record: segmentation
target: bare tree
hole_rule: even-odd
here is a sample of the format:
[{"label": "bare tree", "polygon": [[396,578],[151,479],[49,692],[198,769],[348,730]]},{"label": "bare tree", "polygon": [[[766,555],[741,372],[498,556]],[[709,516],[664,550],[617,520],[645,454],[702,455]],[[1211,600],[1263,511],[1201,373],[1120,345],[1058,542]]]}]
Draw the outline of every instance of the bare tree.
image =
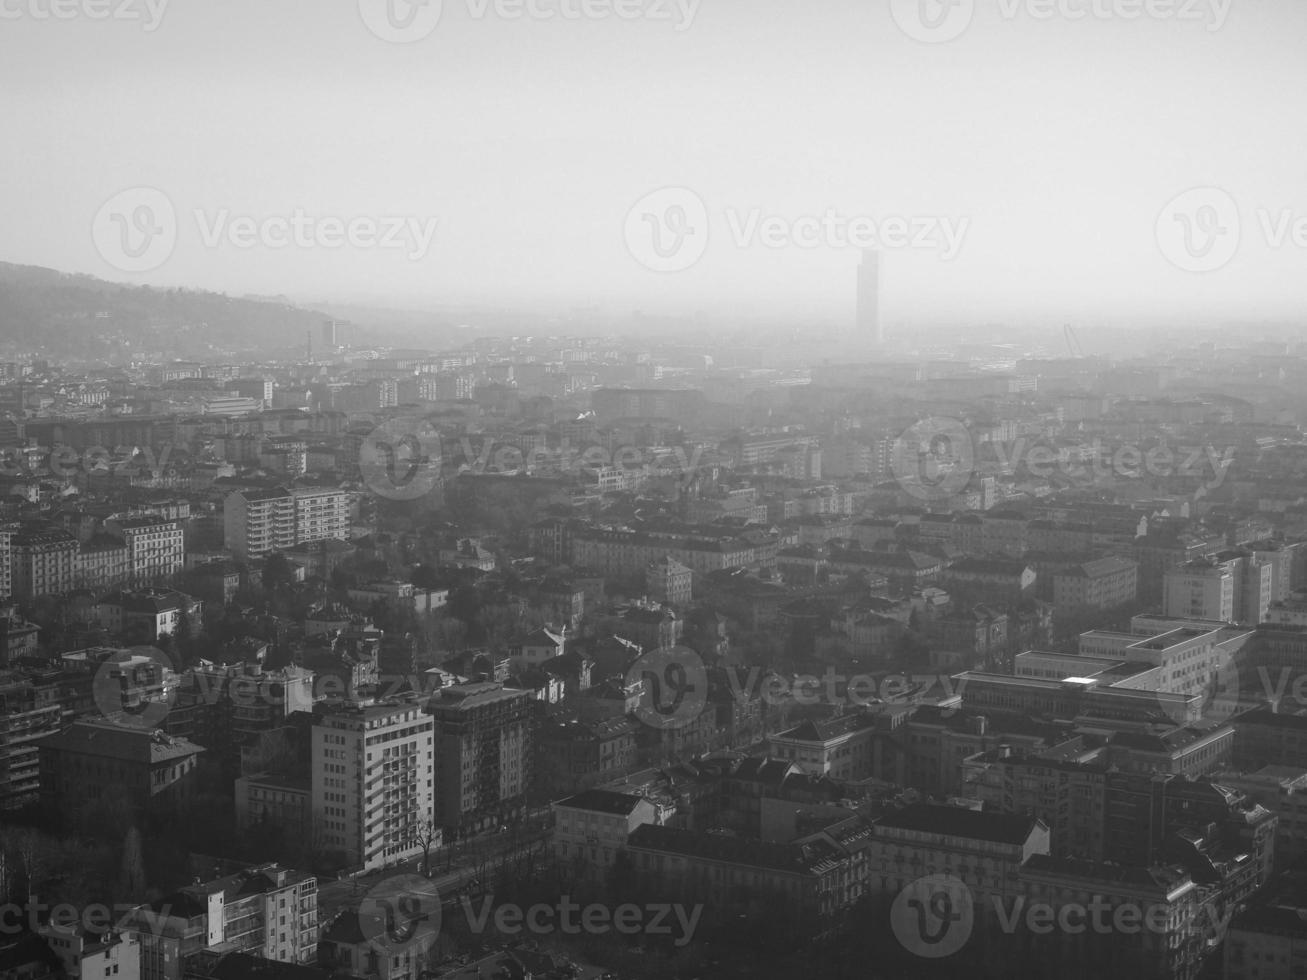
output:
[{"label": "bare tree", "polygon": [[144,899],[146,892],[146,879],[140,832],[135,826],[128,830],[124,840],[120,882],[120,899],[129,902],[139,902]]},{"label": "bare tree", "polygon": [[420,825],[413,835],[413,842],[422,848],[423,852],[422,859],[422,871],[425,876],[430,877],[431,871],[431,851],[441,843],[443,835],[441,830],[432,819]]},{"label": "bare tree", "polygon": [[26,886],[26,899],[29,905],[35,900],[38,882],[46,867],[48,843],[40,832],[29,828],[17,828],[11,838],[12,846],[22,868]]},{"label": "bare tree", "polygon": [[278,729],[273,731],[262,733],[253,749],[242,760],[243,774],[275,773],[288,771],[293,765],[295,760],[295,753],[285,729]]}]

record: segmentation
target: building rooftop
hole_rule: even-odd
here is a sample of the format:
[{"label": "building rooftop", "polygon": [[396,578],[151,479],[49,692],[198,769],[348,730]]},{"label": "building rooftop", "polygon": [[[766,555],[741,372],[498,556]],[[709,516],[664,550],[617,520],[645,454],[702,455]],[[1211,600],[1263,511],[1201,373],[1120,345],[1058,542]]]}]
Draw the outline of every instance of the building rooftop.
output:
[{"label": "building rooftop", "polygon": [[283,790],[307,793],[311,792],[312,786],[312,776],[289,773],[257,773],[241,777],[250,784],[268,787],[273,787]]},{"label": "building rooftop", "polygon": [[1252,710],[1241,715],[1234,721],[1237,728],[1255,725],[1261,725],[1269,727],[1307,731],[1307,713],[1300,714],[1280,713],[1264,707]]},{"label": "building rooftop", "polygon": [[174,591],[154,590],[136,592],[124,592],[116,593],[101,600],[102,605],[117,605],[127,612],[151,615],[163,613],[185,608],[192,600],[182,593]]},{"label": "building rooftop", "polygon": [[445,688],[433,695],[428,705],[428,710],[433,711],[450,709],[469,710],[476,707],[501,701],[508,701],[530,696],[530,692],[506,687],[498,682],[486,681]]},{"label": "building rooftop", "polygon": [[873,717],[859,713],[851,713],[828,719],[810,719],[791,729],[773,736],[778,739],[813,742],[823,742],[861,730],[874,727],[875,722]]},{"label": "building rooftop", "polygon": [[1031,817],[978,811],[964,808],[918,803],[876,821],[877,827],[897,829],[970,840],[981,840],[1004,844],[1024,844],[1032,832],[1040,822]]},{"label": "building rooftop", "polygon": [[115,521],[116,525],[123,530],[136,530],[146,528],[155,528],[163,526],[167,526],[173,529],[180,530],[179,524],[174,520],[158,516],[133,516],[119,519]]},{"label": "building rooftop", "polygon": [[1136,562],[1127,559],[1116,557],[1107,557],[1081,564],[1063,573],[1068,576],[1091,578],[1102,577],[1132,570],[1137,570],[1138,566]]},{"label": "building rooftop", "polygon": [[970,557],[955,562],[949,570],[954,573],[1017,576],[1023,575],[1031,569],[1025,560]]},{"label": "building rooftop", "polygon": [[66,752],[147,764],[155,764],[191,756],[206,750],[184,738],[168,736],[161,732],[115,724],[111,721],[84,719],[76,722],[68,728],[40,740],[41,747]]},{"label": "building rooftop", "polygon": [[629,847],[674,853],[695,859],[755,867],[795,874],[812,873],[812,861],[798,844],[773,843],[692,831],[683,829],[647,824],[636,829],[629,838]]},{"label": "building rooftop", "polygon": [[330,971],[321,967],[266,959],[250,953],[240,952],[228,952],[218,957],[206,970],[204,975],[211,980],[331,980],[334,974]]},{"label": "building rooftop", "polygon": [[1168,894],[1195,887],[1189,875],[1179,866],[1162,866],[1144,867],[1045,855],[1032,855],[1023,866],[1022,873],[1063,876],[1085,882],[1096,882],[1135,889],[1161,890]]},{"label": "building rooftop", "polygon": [[558,802],[557,806],[590,811],[612,815],[629,816],[643,800],[638,796],[599,789],[591,789]]}]

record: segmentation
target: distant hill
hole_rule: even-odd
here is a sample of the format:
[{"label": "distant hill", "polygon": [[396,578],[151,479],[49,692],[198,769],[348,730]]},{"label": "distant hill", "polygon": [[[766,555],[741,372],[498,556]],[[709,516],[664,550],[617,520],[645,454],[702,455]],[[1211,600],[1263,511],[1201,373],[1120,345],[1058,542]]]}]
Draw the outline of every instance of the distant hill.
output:
[{"label": "distant hill", "polygon": [[135,353],[160,352],[183,358],[231,350],[267,350],[303,347],[310,329],[317,345],[325,313],[300,308],[283,301],[230,297],[219,293],[116,284],[88,276],[35,267],[0,263],[0,352],[41,353],[74,361],[121,361]]}]

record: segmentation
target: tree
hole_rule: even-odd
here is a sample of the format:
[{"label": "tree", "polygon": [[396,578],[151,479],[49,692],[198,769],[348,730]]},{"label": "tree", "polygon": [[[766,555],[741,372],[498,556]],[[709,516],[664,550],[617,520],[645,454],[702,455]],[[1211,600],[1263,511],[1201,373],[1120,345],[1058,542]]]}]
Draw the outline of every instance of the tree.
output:
[{"label": "tree", "polygon": [[119,887],[119,899],[124,902],[137,903],[144,900],[146,891],[146,877],[140,831],[134,826],[128,830],[124,840]]},{"label": "tree", "polygon": [[287,587],[292,584],[294,577],[289,560],[279,552],[268,555],[264,562],[262,581],[265,592],[274,593],[281,587]]},{"label": "tree", "polygon": [[18,828],[10,839],[21,866],[25,882],[26,901],[30,906],[37,892],[38,885],[47,865],[49,843],[39,831],[29,828]]},{"label": "tree", "polygon": [[116,782],[106,786],[103,793],[95,799],[83,799],[73,804],[72,812],[64,816],[69,828],[98,840],[118,840],[137,822],[136,807],[129,788],[125,784]]},{"label": "tree", "polygon": [[442,841],[442,832],[436,825],[434,821],[427,821],[416,830],[413,837],[413,843],[421,847],[423,852],[422,859],[422,872],[425,876],[430,877],[431,871],[431,851]]},{"label": "tree", "polygon": [[435,619],[433,631],[438,649],[455,653],[465,648],[469,630],[466,623],[459,619],[448,616],[442,616]]},{"label": "tree", "polygon": [[178,653],[184,662],[189,662],[193,649],[194,633],[190,615],[184,607],[179,614],[174,635]]},{"label": "tree", "polygon": [[243,774],[281,773],[289,771],[296,761],[296,753],[288,735],[288,729],[283,728],[263,733],[259,736],[250,753],[242,761]]}]

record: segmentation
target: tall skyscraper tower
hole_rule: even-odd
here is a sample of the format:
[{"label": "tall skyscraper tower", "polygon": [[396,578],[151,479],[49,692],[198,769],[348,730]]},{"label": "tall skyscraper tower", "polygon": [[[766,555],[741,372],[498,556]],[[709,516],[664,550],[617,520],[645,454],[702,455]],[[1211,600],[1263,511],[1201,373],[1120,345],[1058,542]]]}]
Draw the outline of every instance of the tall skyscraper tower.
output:
[{"label": "tall skyscraper tower", "polygon": [[884,334],[880,314],[879,288],[880,274],[880,252],[869,249],[864,251],[862,262],[858,270],[857,311],[856,315],[858,335],[880,346],[884,343]]},{"label": "tall skyscraper tower", "polygon": [[340,345],[339,328],[338,322],[333,320],[328,320],[323,322],[322,329],[322,337],[325,347],[330,351],[334,350]]}]

